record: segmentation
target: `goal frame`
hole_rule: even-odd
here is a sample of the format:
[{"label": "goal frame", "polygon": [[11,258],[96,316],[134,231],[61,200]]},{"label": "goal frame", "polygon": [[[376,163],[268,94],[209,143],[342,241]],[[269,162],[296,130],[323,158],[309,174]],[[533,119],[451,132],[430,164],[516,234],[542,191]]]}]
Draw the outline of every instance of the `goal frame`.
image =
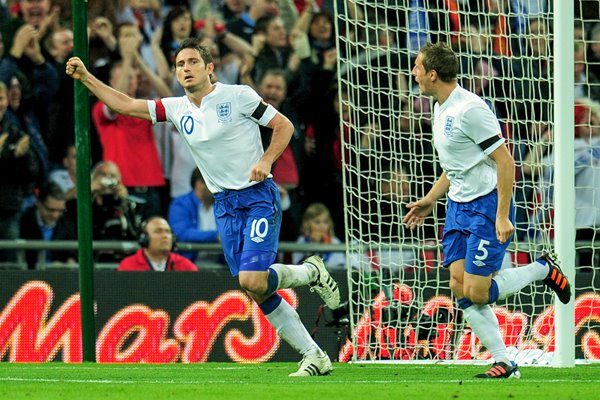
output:
[{"label": "goal frame", "polygon": [[[572,135],[555,135],[555,166],[554,185],[555,189],[554,208],[555,212],[554,221],[555,231],[554,246],[561,259],[563,271],[575,283],[575,211],[573,205],[575,201],[574,160],[574,141]],[[574,5],[560,0],[553,0],[554,46],[554,113],[551,117],[557,132],[571,132],[574,125],[574,114],[573,110],[574,98],[574,68],[573,64],[574,44]],[[555,348],[552,367],[573,367],[575,363],[575,305],[573,299],[567,305],[560,303],[553,295],[555,315]],[[474,359],[469,361],[456,360],[444,361],[432,361],[422,360],[406,361],[394,360],[376,361],[383,363],[470,363],[477,364],[482,362]],[[335,30],[337,50],[340,55],[339,24],[335,24]],[[342,79],[338,73],[338,97],[342,99]],[[350,330],[354,331],[357,322],[350,312]],[[348,271],[349,293],[351,289],[352,271],[349,266]],[[374,361],[358,360],[355,353],[350,362],[362,363]],[[345,67],[338,58],[338,71]],[[338,13],[338,2],[334,2],[335,6],[336,22]],[[345,188],[347,183],[346,174],[343,174],[343,183]],[[346,155],[342,151],[342,160],[346,164]],[[344,130],[343,121],[340,121],[340,131]],[[344,203],[347,210],[348,206],[345,197]],[[352,258],[349,250],[347,259]],[[348,223],[348,216],[346,212],[346,223]],[[346,243],[349,239],[347,233]],[[352,0],[346,0],[352,4]]]}]

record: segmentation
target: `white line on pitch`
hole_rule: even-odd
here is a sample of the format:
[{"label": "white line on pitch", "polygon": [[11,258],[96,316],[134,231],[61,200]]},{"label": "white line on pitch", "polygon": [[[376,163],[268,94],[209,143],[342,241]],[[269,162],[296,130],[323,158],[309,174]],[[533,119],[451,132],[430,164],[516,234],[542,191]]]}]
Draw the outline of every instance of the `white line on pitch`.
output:
[{"label": "white line on pitch", "polygon": [[[113,384],[124,384],[128,385],[135,384],[184,384],[195,385],[218,384],[251,384],[251,381],[233,380],[219,380],[185,381],[163,380],[125,380],[65,379],[37,378],[5,377],[0,377],[0,381],[51,383],[72,383]],[[424,383],[428,384],[437,383],[470,383],[483,382],[480,380],[440,380],[428,379],[424,380],[408,379],[386,380],[330,380],[326,378],[316,378],[321,383],[348,384],[409,384]],[[525,379],[529,383],[572,383],[576,381],[565,379]],[[308,380],[297,380],[292,384],[311,384],[317,382],[313,379]],[[600,383],[600,379],[583,380],[579,379],[576,383]],[[290,385],[290,381],[281,382],[282,384]]]}]

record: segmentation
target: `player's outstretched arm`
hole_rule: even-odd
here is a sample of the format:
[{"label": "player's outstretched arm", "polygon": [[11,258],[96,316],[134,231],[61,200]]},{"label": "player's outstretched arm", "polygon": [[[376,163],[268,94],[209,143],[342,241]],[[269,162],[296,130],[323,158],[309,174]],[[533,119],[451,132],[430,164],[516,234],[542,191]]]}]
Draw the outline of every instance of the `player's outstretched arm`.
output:
[{"label": "player's outstretched arm", "polygon": [[444,171],[437,181],[425,197],[415,202],[407,204],[408,212],[404,217],[403,220],[404,225],[412,229],[423,224],[426,217],[430,215],[438,199],[444,195],[449,190],[449,182]]},{"label": "player's outstretched arm", "polygon": [[131,116],[148,120],[151,120],[146,100],[134,99],[110,87],[102,82],[89,72],[82,61],[77,57],[71,57],[66,64],[66,74],[80,81],[101,101],[114,111],[120,114]]}]

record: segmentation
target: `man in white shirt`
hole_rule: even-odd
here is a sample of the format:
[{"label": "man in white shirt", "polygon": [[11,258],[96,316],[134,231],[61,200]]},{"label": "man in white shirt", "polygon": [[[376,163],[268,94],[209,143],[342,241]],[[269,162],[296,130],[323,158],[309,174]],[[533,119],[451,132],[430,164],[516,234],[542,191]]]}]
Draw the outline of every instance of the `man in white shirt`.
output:
[{"label": "man in white shirt", "polygon": [[[185,91],[185,96],[166,98],[157,101],[134,99],[105,85],[90,73],[79,58],[73,57],[67,62],[66,73],[79,80],[105,104],[118,113],[156,122],[169,120],[179,130],[204,177],[208,187],[215,197],[215,215],[220,238],[232,275],[238,277],[239,284],[258,305],[280,336],[303,356],[299,369],[289,376],[327,375],[332,369],[331,361],[315,342],[301,322],[295,310],[277,294],[277,290],[308,285],[322,297],[328,307],[338,308],[340,300],[339,289],[319,257],[313,256],[300,265],[273,264],[277,253],[281,216],[279,193],[270,173],[272,165],[288,144],[294,128],[287,118],[265,102],[248,86],[212,84],[210,78],[214,68],[210,51],[200,45],[199,40],[192,38],[183,41],[175,56],[176,77]],[[270,147],[263,151],[258,124],[270,127],[273,131]]]},{"label": "man in white shirt", "polygon": [[524,267],[501,270],[503,256],[514,232],[512,200],[514,172],[514,161],[507,148],[496,117],[481,98],[459,86],[457,82],[458,60],[453,51],[442,42],[422,47],[416,59],[412,72],[422,94],[434,97],[437,101],[434,107],[433,130],[434,141],[443,173],[426,196],[416,202],[408,204],[409,211],[402,221],[412,229],[421,224],[432,211],[437,200],[448,193],[448,203],[443,238],[444,266],[450,269],[450,287],[457,299],[464,316],[476,335],[492,354],[495,362],[488,371],[474,377],[479,378],[520,378],[520,372],[517,365],[508,358],[507,350],[500,333],[498,321],[489,304],[514,294],[533,281],[541,280],[556,293],[562,303],[568,303],[572,297],[569,282],[560,269],[554,255],[546,253],[539,259]]}]

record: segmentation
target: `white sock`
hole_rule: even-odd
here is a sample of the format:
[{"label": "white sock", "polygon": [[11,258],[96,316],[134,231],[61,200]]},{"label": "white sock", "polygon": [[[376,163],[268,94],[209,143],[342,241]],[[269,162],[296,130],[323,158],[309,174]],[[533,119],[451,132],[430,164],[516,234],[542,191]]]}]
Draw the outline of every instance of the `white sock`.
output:
[{"label": "white sock", "polygon": [[533,282],[544,279],[547,275],[549,271],[549,267],[538,262],[534,261],[526,266],[506,269],[501,270],[493,279],[496,283],[498,287],[498,300],[504,299],[518,292],[526,286]]},{"label": "white sock", "polygon": [[272,312],[265,316],[270,323],[276,330],[281,339],[282,339],[298,352],[303,355],[312,351],[321,352],[320,348],[312,338],[306,328],[301,321],[295,309],[288,304],[283,298],[280,303]]},{"label": "white sock", "polygon": [[276,290],[290,288],[294,288],[307,285],[315,281],[318,275],[318,271],[316,267],[308,263],[297,265],[275,264],[270,266],[270,269],[274,270],[278,277],[278,282]]},{"label": "white sock", "polygon": [[479,339],[482,344],[490,351],[495,362],[504,362],[510,365],[506,347],[501,337],[497,318],[489,305],[478,305],[474,304],[462,311],[465,319],[469,324],[473,332]]}]

